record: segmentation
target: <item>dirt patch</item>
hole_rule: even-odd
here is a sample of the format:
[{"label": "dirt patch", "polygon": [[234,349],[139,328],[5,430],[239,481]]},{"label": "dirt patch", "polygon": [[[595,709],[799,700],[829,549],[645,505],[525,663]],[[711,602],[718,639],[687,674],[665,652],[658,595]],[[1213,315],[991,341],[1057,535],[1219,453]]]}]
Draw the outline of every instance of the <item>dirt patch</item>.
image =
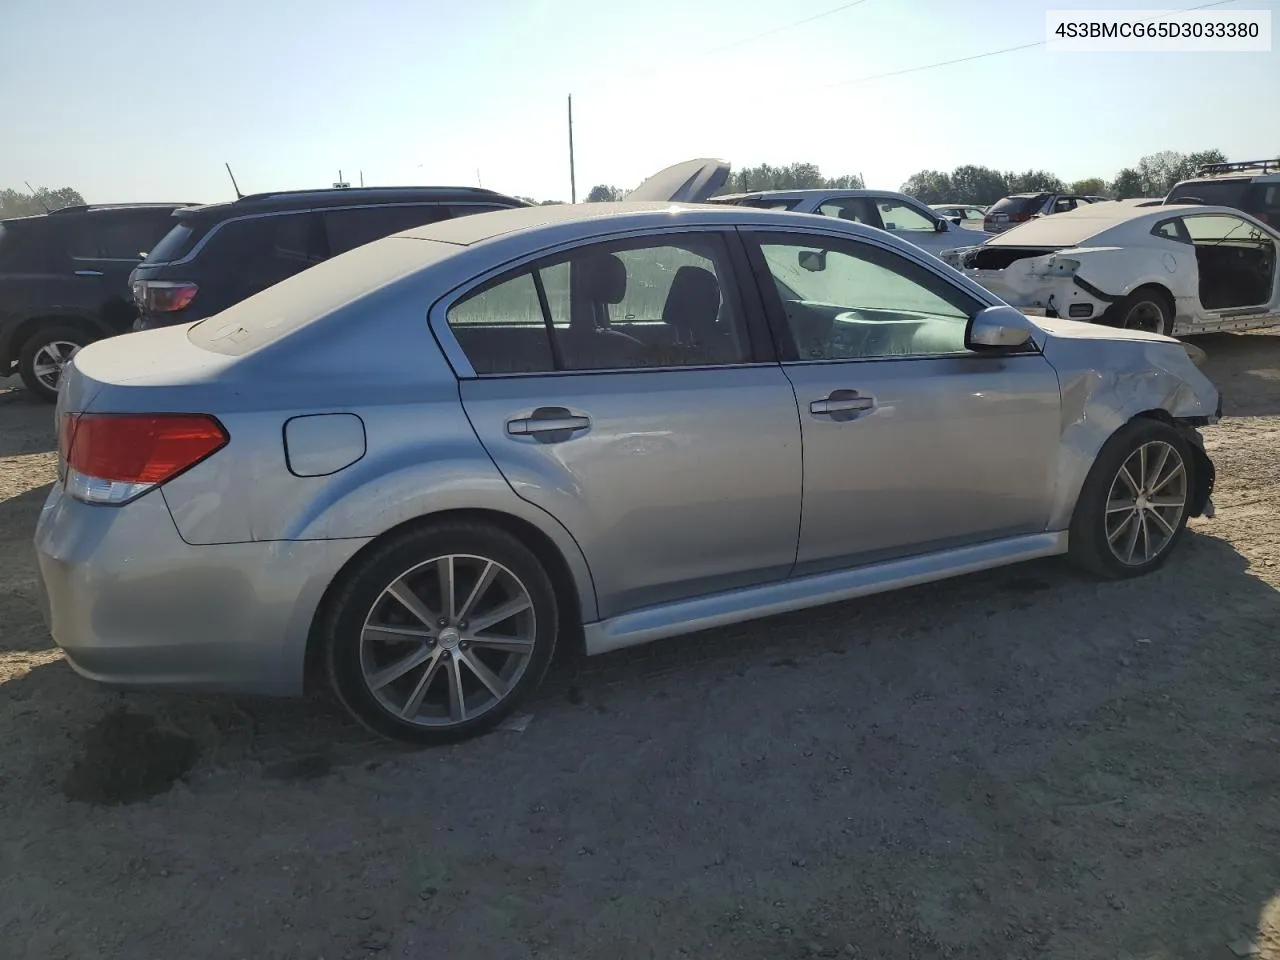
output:
[{"label": "dirt patch", "polygon": [[129,804],[149,799],[167,791],[192,768],[198,758],[198,750],[191,738],[178,732],[159,730],[155,718],[121,708],[108,714],[87,728],[81,738],[82,751],[63,780],[63,793],[70,800],[102,805]]},{"label": "dirt patch", "polygon": [[[74,675],[52,647],[37,612],[29,538],[54,467],[50,408],[0,394],[0,956],[37,958],[494,957],[972,958],[1007,960],[1228,960],[1240,951],[1280,960],[1280,335],[1204,337],[1205,371],[1223,386],[1228,419],[1204,432],[1219,471],[1216,520],[1199,520],[1166,569],[1136,581],[1100,584],[1050,560],[678,639],[554,669],[522,728],[446,749],[415,753],[373,741],[325,702],[110,693]],[[67,799],[68,779],[99,800],[97,806]],[[144,774],[125,775],[139,753]]]}]

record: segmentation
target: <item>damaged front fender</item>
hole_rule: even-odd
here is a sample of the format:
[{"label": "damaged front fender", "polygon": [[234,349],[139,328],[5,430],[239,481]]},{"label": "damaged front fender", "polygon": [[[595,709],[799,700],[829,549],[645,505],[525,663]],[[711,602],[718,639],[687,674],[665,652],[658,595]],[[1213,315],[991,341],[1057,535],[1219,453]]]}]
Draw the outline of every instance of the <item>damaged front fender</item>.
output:
[{"label": "damaged front fender", "polygon": [[1176,340],[1156,335],[1036,317],[1032,321],[1046,332],[1042,345],[1045,358],[1057,371],[1061,392],[1061,443],[1050,529],[1066,529],[1083,483],[1105,441],[1136,416],[1151,416],[1171,422],[1186,436],[1195,455],[1198,468],[1191,510],[1193,516],[1206,512],[1214,481],[1214,469],[1195,426],[1217,422],[1221,412],[1219,393]]}]

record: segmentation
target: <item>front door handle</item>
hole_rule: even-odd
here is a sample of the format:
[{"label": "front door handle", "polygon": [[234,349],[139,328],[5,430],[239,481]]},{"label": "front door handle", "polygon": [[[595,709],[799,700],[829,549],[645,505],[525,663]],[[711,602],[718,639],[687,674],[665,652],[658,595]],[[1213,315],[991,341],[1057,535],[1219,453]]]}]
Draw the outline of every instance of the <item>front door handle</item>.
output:
[{"label": "front door handle", "polygon": [[812,401],[809,406],[811,414],[831,417],[838,420],[854,419],[860,414],[874,408],[874,398],[861,395],[856,390],[846,389],[839,389],[831,392],[826,399]]},{"label": "front door handle", "polygon": [[556,442],[569,439],[576,432],[587,429],[592,424],[588,416],[575,415],[565,407],[541,407],[534,410],[530,417],[507,420],[506,429],[509,436],[532,436],[543,442]]}]

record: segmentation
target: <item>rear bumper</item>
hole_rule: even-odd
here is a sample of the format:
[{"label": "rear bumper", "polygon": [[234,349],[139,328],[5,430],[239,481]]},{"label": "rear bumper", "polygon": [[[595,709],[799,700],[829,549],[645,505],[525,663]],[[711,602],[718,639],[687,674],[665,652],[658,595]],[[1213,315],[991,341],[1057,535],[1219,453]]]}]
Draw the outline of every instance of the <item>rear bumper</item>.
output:
[{"label": "rear bumper", "polygon": [[124,507],[90,506],[63,495],[61,484],[55,484],[40,514],[35,536],[42,610],[53,637],[75,670],[88,678],[113,685],[289,695],[302,691],[306,645],[314,614],[330,581],[366,540],[251,543],[191,546],[180,539],[163,499],[154,491]]},{"label": "rear bumper", "polygon": [[1051,316],[1088,321],[1099,320],[1110,305],[1112,298],[1069,275],[1055,276],[1028,273],[1016,263],[1003,270],[990,270],[965,268],[961,272],[1012,306],[1022,309],[1044,310]]}]

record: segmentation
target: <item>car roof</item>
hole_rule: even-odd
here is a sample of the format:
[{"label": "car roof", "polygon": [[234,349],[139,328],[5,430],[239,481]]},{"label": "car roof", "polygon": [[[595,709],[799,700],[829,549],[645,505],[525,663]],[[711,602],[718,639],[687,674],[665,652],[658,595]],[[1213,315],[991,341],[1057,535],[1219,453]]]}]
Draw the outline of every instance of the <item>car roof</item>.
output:
[{"label": "car roof", "polygon": [[501,236],[563,223],[608,219],[629,220],[639,217],[651,221],[659,215],[674,216],[686,211],[703,211],[731,222],[748,218],[756,222],[761,214],[779,217],[782,223],[794,222],[796,214],[714,204],[695,204],[658,201],[640,202],[614,202],[544,205],[497,211],[446,220],[409,229],[396,235],[468,246]]},{"label": "car roof", "polygon": [[25,223],[34,223],[49,222],[52,217],[55,221],[68,216],[81,215],[88,215],[139,210],[174,210],[194,206],[189,202],[140,202],[134,203],[100,204],[81,204],[60,208],[51,212],[0,218],[0,223],[11,224],[20,222]]},{"label": "car roof", "polygon": [[181,212],[184,218],[215,219],[252,213],[302,210],[327,207],[422,202],[497,202],[512,206],[525,206],[526,202],[510,196],[482,188],[450,186],[402,186],[392,187],[336,188],[280,191],[247,195],[236,200],[186,208]]},{"label": "car roof", "polygon": [[989,246],[1074,246],[1113,228],[1130,223],[1139,224],[1145,221],[1151,224],[1182,214],[1219,213],[1249,219],[1242,211],[1231,207],[1194,204],[1172,204],[1155,207],[1139,207],[1123,201],[1103,201],[1023,223],[986,241]]}]

